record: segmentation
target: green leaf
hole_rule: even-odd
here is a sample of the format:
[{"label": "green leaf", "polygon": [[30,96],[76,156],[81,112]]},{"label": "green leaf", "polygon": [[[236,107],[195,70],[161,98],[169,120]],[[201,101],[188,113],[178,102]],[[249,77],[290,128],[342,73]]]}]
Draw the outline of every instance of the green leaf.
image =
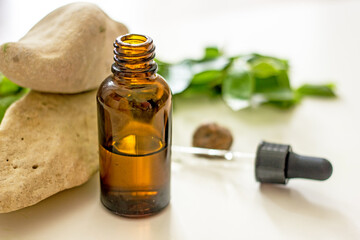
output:
[{"label": "green leaf", "polygon": [[0,74],[0,123],[1,121],[7,108],[14,102],[23,96],[29,90],[19,86],[12,82],[1,73]]},{"label": "green leaf", "polygon": [[230,60],[221,57],[219,58],[213,59],[206,61],[200,61],[188,59],[176,64],[169,64],[161,61],[157,59],[156,61],[158,65],[158,73],[166,79],[170,86],[174,95],[177,94],[182,93],[185,89],[192,88],[196,85],[202,85],[200,88],[199,86],[193,91],[188,91],[187,94],[182,95],[189,95],[190,92],[198,93],[199,92],[204,93],[209,92],[211,95],[216,92],[211,89],[220,83],[223,75],[223,70],[229,66]]},{"label": "green leaf", "polygon": [[206,71],[205,71],[195,74],[191,82],[191,84],[196,85],[201,85],[215,83],[219,80],[220,80],[223,74],[224,73],[220,70],[208,70]]},{"label": "green leaf", "polygon": [[219,96],[221,93],[221,86],[217,85],[213,86],[201,85],[194,85],[188,88],[184,91],[177,95],[175,96],[178,96],[182,98],[189,98],[202,96],[211,97],[211,98]]},{"label": "green leaf", "polygon": [[169,84],[173,94],[177,94],[182,92],[189,87],[193,74],[189,65],[189,61],[187,61],[180,62],[182,63],[167,66],[163,65],[163,69],[161,70],[159,74],[163,76]]},{"label": "green leaf", "polygon": [[194,76],[190,84],[187,89],[180,94],[181,96],[185,97],[189,97],[197,95],[206,95],[212,97],[216,96],[221,94],[221,86],[222,80],[224,76],[224,72],[219,70],[211,70],[207,71],[201,72],[195,75]]},{"label": "green leaf", "polygon": [[267,104],[278,107],[278,108],[287,109],[292,107],[298,103],[295,101],[285,101],[281,100],[283,101],[270,101],[263,103],[266,104]]},{"label": "green leaf", "polygon": [[261,93],[261,95],[269,101],[291,101],[295,99],[295,93],[290,89],[283,89],[281,90],[265,92]]},{"label": "green leaf", "polygon": [[288,108],[294,105],[299,103],[301,99],[301,96],[294,91],[290,89],[284,89],[274,91],[270,91],[266,93],[262,93],[260,94],[263,99],[264,99],[263,103],[268,103],[277,107],[284,108]]},{"label": "green leaf", "polygon": [[11,104],[19,99],[30,90],[23,88],[22,88],[19,92],[13,95],[1,96],[0,97],[0,124],[2,120],[7,109]]},{"label": "green leaf", "polygon": [[5,43],[4,45],[3,43],[2,50],[5,54],[9,46],[8,43]]},{"label": "green leaf", "polygon": [[332,97],[336,97],[336,95],[334,91],[335,89],[335,85],[331,83],[332,84],[317,84],[319,85],[311,84],[305,84],[300,87],[296,90],[297,93],[303,96],[313,96]]},{"label": "green leaf", "polygon": [[246,56],[249,64],[252,64],[252,62],[257,61],[259,59],[268,59],[278,63],[279,65],[280,63],[283,67],[283,68],[288,70],[289,69],[289,65],[288,60],[284,59],[278,58],[271,56],[262,55],[257,53],[253,53],[251,54]]},{"label": "green leaf", "polygon": [[205,49],[205,53],[203,58],[202,61],[211,60],[222,56],[222,52],[216,47],[212,46],[210,47],[206,47]]},{"label": "green leaf", "polygon": [[9,95],[16,93],[21,90],[21,87],[20,87],[14,83],[10,81],[10,80],[0,73],[0,96],[4,96]]},{"label": "green leaf", "polygon": [[264,56],[256,54],[257,55],[252,55],[248,61],[254,76],[255,82],[255,88],[254,92],[260,93],[272,91],[283,91],[283,89],[291,89],[290,83],[288,75],[288,65],[286,61],[279,59],[271,57]]},{"label": "green leaf", "polygon": [[275,65],[273,61],[272,63],[270,59],[258,59],[257,61],[251,64],[253,73],[255,77],[262,78],[267,78],[278,75],[281,69],[277,68],[276,63]]},{"label": "green leaf", "polygon": [[181,96],[185,96],[187,97],[197,95],[207,95],[213,97],[221,94],[221,85],[226,72],[225,71],[228,67],[230,63],[230,60],[222,57],[207,61],[201,62],[193,61],[189,60],[189,65],[193,76],[190,83],[188,87],[185,91]]},{"label": "green leaf", "polygon": [[202,72],[215,70],[219,70],[218,71],[226,69],[230,63],[230,60],[226,58],[222,57],[218,58],[210,60],[203,62],[199,62],[191,60],[189,60],[189,67],[190,67],[193,74],[198,74]]},{"label": "green leaf", "polygon": [[251,102],[250,102],[253,92],[253,88],[254,80],[252,75],[246,67],[245,63],[240,59],[236,59],[233,63],[229,69],[223,81],[222,86],[222,96],[226,104],[235,111],[250,106]]},{"label": "green leaf", "polygon": [[169,70],[169,66],[170,68],[171,64],[158,60],[160,59],[155,59],[155,63],[156,62],[158,66],[157,73],[164,77],[165,78],[169,77],[168,76]]}]

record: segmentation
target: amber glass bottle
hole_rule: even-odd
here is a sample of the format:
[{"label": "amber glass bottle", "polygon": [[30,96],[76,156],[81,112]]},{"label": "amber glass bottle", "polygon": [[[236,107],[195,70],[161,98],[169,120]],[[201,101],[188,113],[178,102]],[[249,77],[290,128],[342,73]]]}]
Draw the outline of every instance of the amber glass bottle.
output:
[{"label": "amber glass bottle", "polygon": [[100,169],[101,199],[104,206],[116,214],[129,217],[141,217],[155,214],[168,205],[170,197],[170,169],[171,163],[170,159],[171,137],[171,92],[168,85],[162,77],[156,73],[158,65],[154,62],[155,52],[155,47],[151,38],[143,35],[133,34],[129,34],[118,37],[115,41],[114,58],[115,62],[112,66],[112,75],[105,79],[100,86],[97,94],[99,145]]}]

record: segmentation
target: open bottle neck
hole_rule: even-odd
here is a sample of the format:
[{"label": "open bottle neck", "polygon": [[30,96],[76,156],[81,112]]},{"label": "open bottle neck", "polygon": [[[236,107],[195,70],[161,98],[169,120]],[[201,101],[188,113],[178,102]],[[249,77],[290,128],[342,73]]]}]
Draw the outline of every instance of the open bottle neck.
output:
[{"label": "open bottle neck", "polygon": [[115,76],[126,79],[149,78],[151,79],[156,73],[157,69],[157,65],[154,60],[155,56],[155,46],[152,39],[148,36],[137,34],[127,34],[116,38],[114,45],[114,58],[115,62],[112,66],[112,71]]}]

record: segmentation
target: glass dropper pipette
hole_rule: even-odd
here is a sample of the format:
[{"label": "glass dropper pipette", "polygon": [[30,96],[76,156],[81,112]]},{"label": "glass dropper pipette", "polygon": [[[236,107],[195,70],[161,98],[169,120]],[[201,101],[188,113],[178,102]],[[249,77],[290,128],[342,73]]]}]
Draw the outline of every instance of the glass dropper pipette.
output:
[{"label": "glass dropper pipette", "polygon": [[214,157],[223,158],[223,159],[228,161],[245,160],[251,160],[255,159],[256,155],[252,153],[246,153],[234,151],[227,150],[213,149],[194,147],[174,146],[172,146],[172,151],[184,153],[194,154],[205,155],[209,157]]},{"label": "glass dropper pipette", "polygon": [[[255,171],[255,177],[257,181],[264,183],[275,183],[286,184],[289,179],[294,178],[304,178],[316,180],[327,180],[331,175],[333,170],[330,162],[323,158],[304,156],[294,153],[290,145],[272,143],[263,141],[258,146],[256,153],[246,153],[234,151],[193,147],[172,146],[172,151],[182,153],[204,155],[210,157],[217,157],[222,159],[227,162],[237,162],[240,164],[253,164]],[[207,160],[211,166],[213,164],[212,160]],[[197,164],[196,161],[192,161],[192,164]]]}]

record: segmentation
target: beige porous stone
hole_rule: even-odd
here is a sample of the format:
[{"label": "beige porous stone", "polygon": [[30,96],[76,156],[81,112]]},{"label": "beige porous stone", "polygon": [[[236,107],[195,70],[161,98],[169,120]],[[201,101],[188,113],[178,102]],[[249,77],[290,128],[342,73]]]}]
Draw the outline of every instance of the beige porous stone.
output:
[{"label": "beige porous stone", "polygon": [[106,15],[100,8],[93,4],[87,3],[74,3],[59,8],[49,14],[38,23],[22,38],[17,42],[12,42],[1,45],[0,50],[0,71],[11,80],[21,86],[44,92],[61,93],[77,93],[97,88],[102,81],[110,74],[110,68],[113,61],[113,42],[117,36],[125,34],[128,30],[124,25],[113,20]]},{"label": "beige porous stone", "polygon": [[98,157],[95,91],[79,94],[65,95],[42,93],[31,91],[8,109],[0,126],[0,213],[9,212],[32,205],[60,191],[83,184],[98,170]]}]

